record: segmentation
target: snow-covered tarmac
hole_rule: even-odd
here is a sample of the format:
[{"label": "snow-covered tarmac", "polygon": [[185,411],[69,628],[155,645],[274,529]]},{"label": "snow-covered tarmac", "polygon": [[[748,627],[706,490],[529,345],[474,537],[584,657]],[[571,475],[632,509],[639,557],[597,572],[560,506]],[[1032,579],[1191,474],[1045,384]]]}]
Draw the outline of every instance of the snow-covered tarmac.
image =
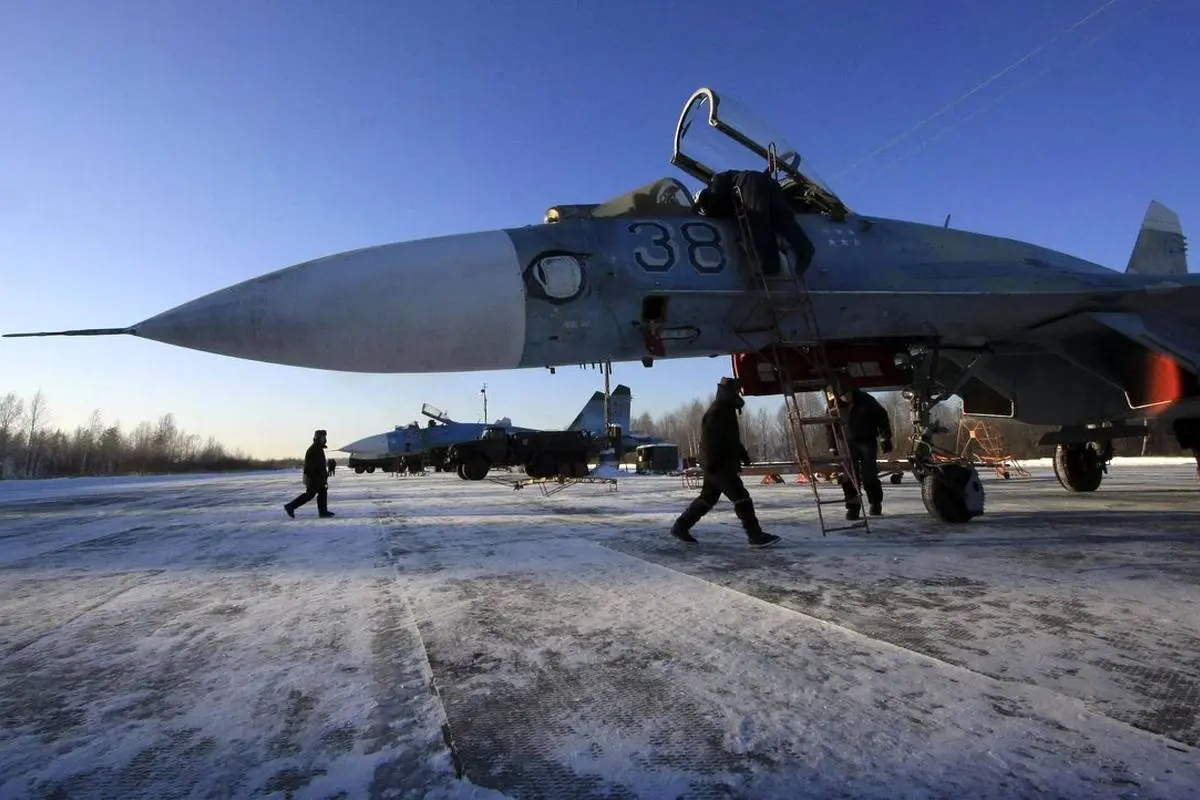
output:
[{"label": "snow-covered tarmac", "polygon": [[873,520],[871,536],[820,535],[808,488],[747,480],[765,526],[785,539],[776,549],[750,551],[725,500],[694,530],[702,545],[688,549],[665,534],[671,520],[695,494],[676,478],[627,478],[616,491],[581,484],[554,496],[443,476],[402,479],[337,471],[330,488],[335,519],[319,520],[312,502],[288,520],[280,506],[300,489],[298,474],[0,482],[0,798],[337,797],[787,797],[1096,797],[1195,798],[1200,786],[1200,486],[1193,465],[1118,462],[1097,494],[1068,495],[1043,465],[1028,479],[1001,481],[987,474],[988,513],[965,527],[945,528],[926,515],[911,477],[886,489],[885,517]]}]

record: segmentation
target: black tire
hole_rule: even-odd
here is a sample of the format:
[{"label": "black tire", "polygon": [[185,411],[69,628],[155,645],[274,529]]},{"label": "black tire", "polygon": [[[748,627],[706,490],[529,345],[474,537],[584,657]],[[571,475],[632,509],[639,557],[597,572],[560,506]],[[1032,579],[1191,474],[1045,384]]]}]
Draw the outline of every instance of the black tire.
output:
[{"label": "black tire", "polygon": [[976,482],[972,489],[983,490],[974,471],[955,465],[946,465],[928,475],[921,482],[922,501],[929,513],[943,522],[954,525],[960,525],[969,522],[975,515],[968,508],[963,494],[970,482]]},{"label": "black tire", "polygon": [[901,483],[903,478],[903,473],[894,473],[889,477],[890,484],[897,485]]},{"label": "black tire", "polygon": [[484,479],[487,475],[490,469],[490,465],[486,458],[481,455],[475,454],[468,454],[463,460],[459,468],[460,472],[460,476],[468,480],[478,481]]},{"label": "black tire", "polygon": [[359,474],[360,475],[364,473],[364,471],[365,471],[363,467],[355,467],[354,470],[355,474]]},{"label": "black tire", "polygon": [[375,470],[375,466],[370,466],[366,468],[367,473],[369,474],[373,474]]},{"label": "black tire", "polygon": [[569,477],[586,477],[588,474],[588,460],[586,454],[572,453],[565,458],[568,465],[568,469],[567,473]]},{"label": "black tire", "polygon": [[462,464],[458,464],[455,468],[456,473],[460,479],[466,480],[466,478]]},{"label": "black tire", "polygon": [[558,460],[554,452],[536,451],[528,456],[524,467],[527,477],[538,479],[553,477],[558,474]]},{"label": "black tire", "polygon": [[1054,472],[1061,486],[1070,492],[1083,493],[1096,491],[1102,483],[1104,463],[1098,450],[1090,445],[1066,445],[1058,444],[1055,449],[1053,460]]}]

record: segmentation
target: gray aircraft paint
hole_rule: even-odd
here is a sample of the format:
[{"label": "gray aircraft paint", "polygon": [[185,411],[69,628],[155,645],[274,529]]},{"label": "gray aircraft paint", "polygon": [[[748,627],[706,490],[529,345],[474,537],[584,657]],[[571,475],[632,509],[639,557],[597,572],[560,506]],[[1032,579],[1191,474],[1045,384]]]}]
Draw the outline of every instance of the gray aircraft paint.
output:
[{"label": "gray aircraft paint", "polygon": [[[666,297],[662,359],[718,355],[756,350],[772,342],[766,310],[742,255],[732,222],[694,215],[686,185],[668,178],[605,203],[552,207],[547,224],[398,243],[337,254],[272,272],[195,300],[128,328],[67,332],[72,335],[127,334],[239,358],[330,370],[395,373],[452,372],[634,361],[650,355],[640,322],[644,299]],[[1143,410],[1132,408],[1115,359],[1165,352],[1191,373],[1200,373],[1200,276],[1186,274],[1186,247],[1178,217],[1161,203],[1150,203],[1124,274],[1032,243],[849,212],[824,184],[807,178],[806,190],[838,206],[832,214],[798,213],[797,220],[813,243],[816,255],[805,279],[825,341],[936,341],[943,349],[943,382],[953,385],[981,346],[992,352],[977,363],[963,401],[1031,422],[1071,425],[1142,416]],[[798,317],[783,324],[790,340],[812,339]],[[805,170],[780,138],[774,138],[791,170]],[[1195,412],[1192,402],[1158,410],[1169,416]],[[680,157],[686,110],[676,134],[676,163]]]}]

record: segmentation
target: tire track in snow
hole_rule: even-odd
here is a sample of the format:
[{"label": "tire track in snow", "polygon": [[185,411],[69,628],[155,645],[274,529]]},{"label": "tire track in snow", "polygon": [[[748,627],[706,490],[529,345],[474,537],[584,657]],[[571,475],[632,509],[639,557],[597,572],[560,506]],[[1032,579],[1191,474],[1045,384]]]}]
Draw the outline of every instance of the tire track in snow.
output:
[{"label": "tire track in snow", "polygon": [[[389,653],[401,649],[399,639],[404,638],[415,648],[420,672],[430,695],[431,711],[440,727],[442,740],[449,752],[449,758],[455,779],[461,780],[466,777],[463,761],[456,745],[446,709],[437,682],[425,643],[410,604],[393,579],[389,594],[385,601],[388,607],[381,611],[386,621],[376,636],[376,664],[383,664]],[[401,758],[377,769],[371,788],[371,797],[390,797],[394,792],[414,785],[414,771],[429,768],[415,764],[412,758]],[[368,490],[368,497],[373,502],[380,527],[381,552],[394,573],[400,557],[391,538],[400,520],[393,514],[391,501]],[[386,697],[379,700],[372,730],[381,746],[388,737],[392,705]],[[383,686],[395,685],[404,681],[404,664],[378,668],[376,679]],[[416,782],[425,791],[431,783],[449,776],[431,775],[425,780]]]}]

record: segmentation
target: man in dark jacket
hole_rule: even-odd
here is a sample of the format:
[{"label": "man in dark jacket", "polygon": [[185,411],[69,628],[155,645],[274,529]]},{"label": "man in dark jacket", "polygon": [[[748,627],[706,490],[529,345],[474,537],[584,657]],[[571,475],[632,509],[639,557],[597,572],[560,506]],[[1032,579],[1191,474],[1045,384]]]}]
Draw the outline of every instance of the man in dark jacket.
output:
[{"label": "man in dark jacket", "polygon": [[294,510],[316,497],[319,517],[325,518],[335,516],[327,507],[328,468],[324,453],[327,443],[327,434],[325,430],[315,430],[312,443],[305,454],[303,470],[303,479],[307,490],[283,506],[289,517],[294,518]]},{"label": "man in dark jacket", "polygon": [[734,201],[734,188],[740,189],[753,239],[750,244],[758,255],[762,270],[767,275],[778,275],[781,269],[777,236],[782,236],[790,245],[795,253],[797,274],[801,275],[809,266],[814,253],[813,245],[795,219],[795,215],[782,188],[766,172],[745,170],[731,170],[715,174],[709,184],[697,197],[697,207],[707,216],[714,217],[735,218]]},{"label": "man in dark jacket", "polygon": [[763,532],[756,517],[752,500],[739,475],[740,465],[752,463],[740,437],[738,415],[745,402],[741,396],[739,382],[732,378],[723,378],[718,385],[715,399],[703,416],[701,432],[701,466],[703,470],[703,481],[700,494],[676,520],[670,534],[683,541],[693,543],[697,541],[689,531],[715,504],[723,493],[733,504],[735,512],[742,524],[751,547],[768,547],[778,542],[780,537]]},{"label": "man in dark jacket", "polygon": [[[879,476],[877,453],[881,444],[884,455],[890,453],[893,448],[890,418],[886,409],[868,392],[858,389],[844,391],[835,399],[843,422],[851,462],[860,487],[867,497],[870,515],[881,515],[883,490]],[[847,520],[859,519],[861,513],[861,498],[856,494],[853,484],[844,476],[840,482],[844,492]],[[828,430],[829,448],[835,450],[832,430]]]}]

